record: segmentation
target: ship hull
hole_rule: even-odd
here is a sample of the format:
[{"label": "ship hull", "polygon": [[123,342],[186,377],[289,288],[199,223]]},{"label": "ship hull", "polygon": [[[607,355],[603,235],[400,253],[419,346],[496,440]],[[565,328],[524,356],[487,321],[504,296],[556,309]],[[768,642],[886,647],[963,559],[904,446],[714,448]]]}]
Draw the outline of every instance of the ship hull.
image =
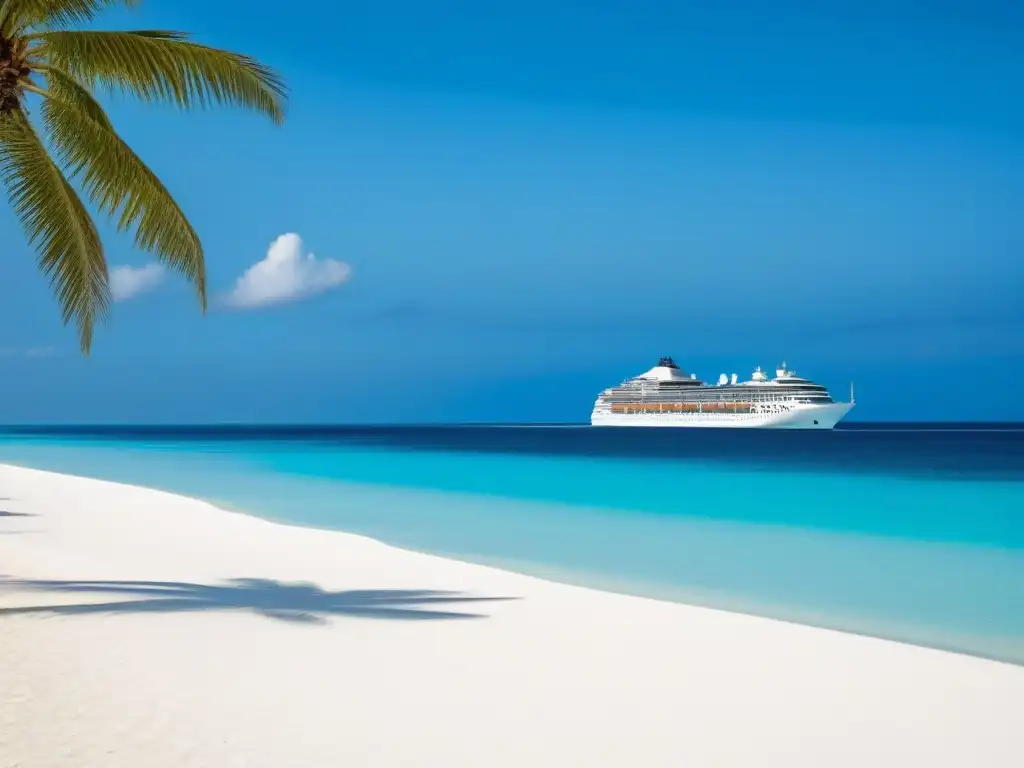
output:
[{"label": "ship hull", "polygon": [[614,413],[596,408],[592,413],[591,422],[592,426],[653,427],[684,427],[801,429],[825,430],[834,428],[836,424],[846,416],[853,407],[853,403],[832,403],[825,405],[815,405],[797,406],[781,412],[732,414],[728,413],[661,413],[627,414]]}]

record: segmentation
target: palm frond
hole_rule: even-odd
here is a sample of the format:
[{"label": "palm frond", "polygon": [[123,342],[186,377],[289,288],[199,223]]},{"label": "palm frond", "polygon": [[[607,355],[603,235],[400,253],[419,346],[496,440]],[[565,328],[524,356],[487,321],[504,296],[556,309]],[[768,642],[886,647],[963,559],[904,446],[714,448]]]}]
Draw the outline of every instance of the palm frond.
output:
[{"label": "palm frond", "polygon": [[184,33],[144,30],[127,32],[87,31],[54,31],[36,35],[37,51],[51,64],[58,67],[89,87],[101,86],[116,91],[127,92],[145,101],[169,101],[183,108],[204,107],[212,103],[238,105],[266,115],[279,124],[283,121],[287,90],[283,80],[274,70],[245,55],[205,46],[189,41]]},{"label": "palm frond", "polygon": [[48,153],[40,138],[22,112],[17,111],[0,116],[0,176],[9,193],[15,211],[31,244],[39,251],[41,269],[49,276],[56,294],[65,323],[77,322],[82,352],[89,353],[94,324],[105,317],[109,303],[107,267],[100,238],[84,205],[64,175]]},{"label": "palm frond", "polygon": [[183,274],[195,287],[204,309],[206,300],[206,281],[203,250],[198,236],[171,195],[157,177],[116,133],[102,108],[89,91],[67,74],[56,68],[47,71],[49,97],[44,101],[42,111],[43,119],[59,158],[66,163],[66,169],[71,179],[79,182],[90,202],[107,215],[117,216],[119,230],[135,228],[135,244]]},{"label": "palm frond", "polygon": [[0,0],[0,18],[3,22],[3,32],[40,26],[53,27],[60,27],[71,24],[87,22],[93,19],[99,12],[114,6],[138,7],[142,0]]}]

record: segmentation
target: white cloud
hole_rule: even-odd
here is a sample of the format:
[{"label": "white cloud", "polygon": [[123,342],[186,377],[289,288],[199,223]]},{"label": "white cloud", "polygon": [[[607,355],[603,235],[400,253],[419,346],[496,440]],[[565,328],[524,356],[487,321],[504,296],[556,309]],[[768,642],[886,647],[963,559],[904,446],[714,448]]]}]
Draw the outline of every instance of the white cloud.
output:
[{"label": "white cloud", "polygon": [[126,300],[138,295],[152,290],[164,279],[165,271],[160,264],[150,264],[142,267],[134,267],[127,265],[114,268],[109,275],[109,283],[113,301],[117,302]]},{"label": "white cloud", "polygon": [[303,254],[301,237],[294,233],[288,233],[277,237],[270,246],[265,258],[249,267],[237,280],[234,287],[226,297],[227,304],[236,308],[254,308],[287,302],[310,297],[336,288],[348,280],[351,273],[350,265],[331,259],[318,259],[313,253]]},{"label": "white cloud", "polygon": [[6,358],[13,357],[42,358],[46,358],[58,356],[61,352],[56,347],[50,346],[34,346],[29,348],[9,347],[4,347],[0,348],[0,357]]},{"label": "white cloud", "polygon": [[59,352],[54,346],[36,346],[30,348],[25,351],[25,356],[33,358],[50,357],[58,356]]}]

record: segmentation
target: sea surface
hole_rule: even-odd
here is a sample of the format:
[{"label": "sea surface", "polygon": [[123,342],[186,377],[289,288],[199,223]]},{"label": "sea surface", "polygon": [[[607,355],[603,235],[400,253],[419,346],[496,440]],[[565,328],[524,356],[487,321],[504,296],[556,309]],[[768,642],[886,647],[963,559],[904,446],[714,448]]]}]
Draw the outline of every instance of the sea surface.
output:
[{"label": "sea surface", "polygon": [[796,431],[595,428],[574,425],[355,427],[109,427],[0,429],[0,462],[138,484],[201,497],[225,507],[295,524],[357,532],[397,545],[578,584],[737,611],[883,637],[1024,664],[1024,425],[851,425],[831,431]]}]

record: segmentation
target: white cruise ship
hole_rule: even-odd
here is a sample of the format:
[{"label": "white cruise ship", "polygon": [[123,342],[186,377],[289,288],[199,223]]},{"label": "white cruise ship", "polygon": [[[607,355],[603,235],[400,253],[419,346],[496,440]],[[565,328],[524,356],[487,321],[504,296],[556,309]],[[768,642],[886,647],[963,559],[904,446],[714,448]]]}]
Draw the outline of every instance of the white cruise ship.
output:
[{"label": "white cruise ship", "polygon": [[602,392],[597,399],[590,419],[593,426],[747,427],[758,428],[831,429],[852,409],[854,402],[852,384],[849,402],[835,402],[824,386],[798,376],[783,363],[772,380],[758,367],[749,381],[737,382],[737,374],[722,374],[717,385],[709,385],[682,371],[670,357],[664,357],[649,371]]}]

